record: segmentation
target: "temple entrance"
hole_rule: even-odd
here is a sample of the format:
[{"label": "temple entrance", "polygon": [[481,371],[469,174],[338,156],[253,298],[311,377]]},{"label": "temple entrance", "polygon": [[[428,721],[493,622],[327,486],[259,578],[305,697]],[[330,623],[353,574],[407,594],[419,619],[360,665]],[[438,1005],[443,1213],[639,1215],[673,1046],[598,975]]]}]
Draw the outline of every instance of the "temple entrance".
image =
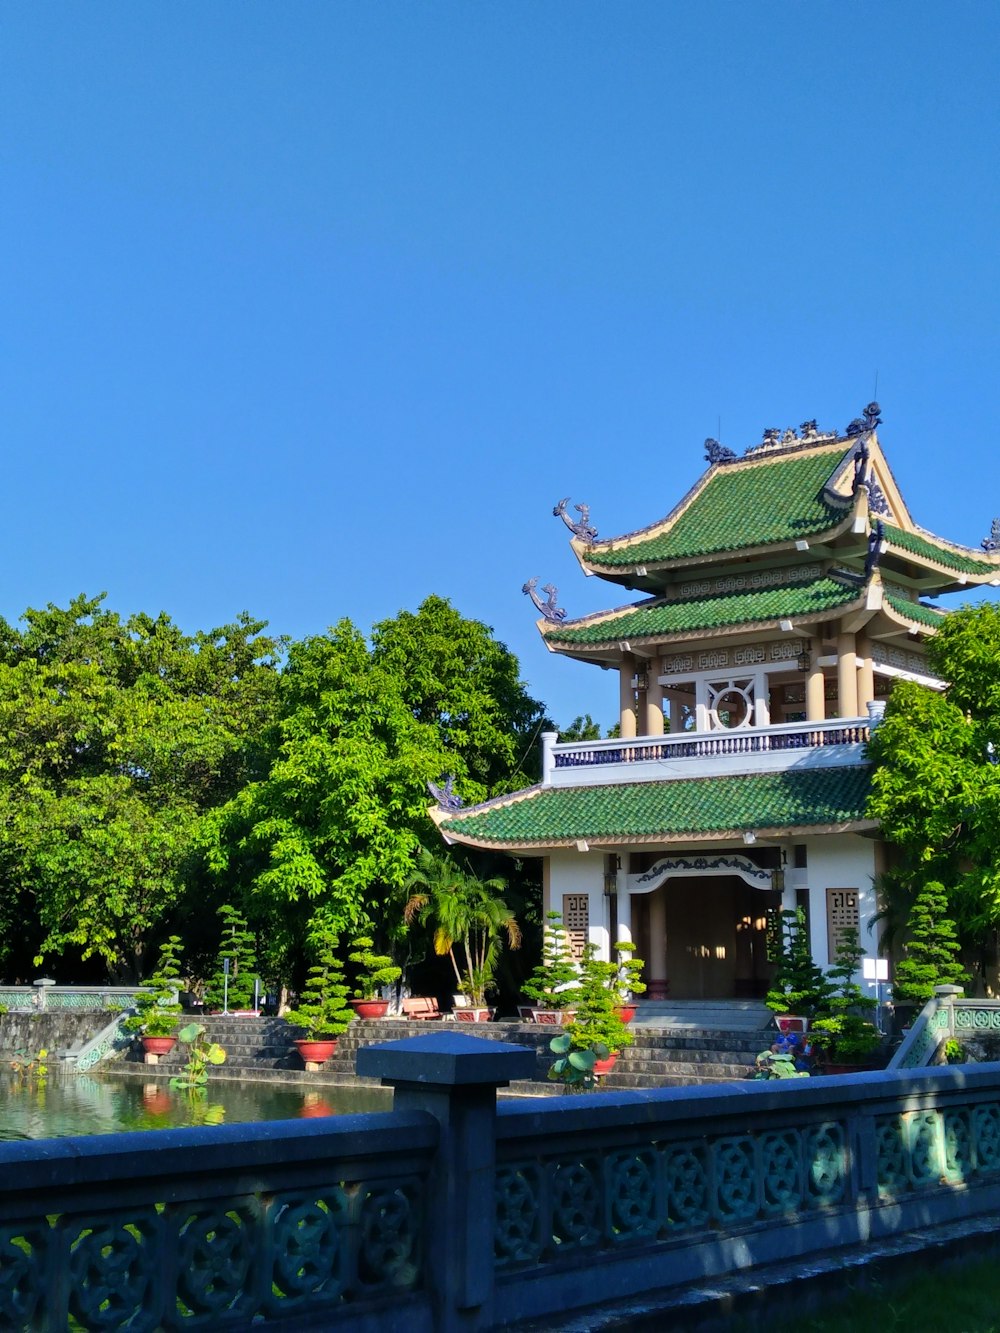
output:
[{"label": "temple entrance", "polygon": [[[691,878],[671,877],[651,894],[633,897],[633,928],[640,956],[647,961],[647,980],[664,968],[671,999],[739,999],[762,998],[766,993],[774,970],[767,958],[767,926],[769,909],[780,909],[780,892],[751,885],[738,876],[707,875]],[[652,932],[665,917],[665,940],[654,940]],[[657,895],[662,895],[662,903],[656,903]]]}]

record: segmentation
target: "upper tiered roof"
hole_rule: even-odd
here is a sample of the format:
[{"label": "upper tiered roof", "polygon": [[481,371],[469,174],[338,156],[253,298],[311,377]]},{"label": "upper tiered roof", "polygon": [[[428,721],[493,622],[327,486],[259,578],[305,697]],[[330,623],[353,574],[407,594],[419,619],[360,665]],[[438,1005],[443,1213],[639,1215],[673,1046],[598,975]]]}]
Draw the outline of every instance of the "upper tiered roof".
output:
[{"label": "upper tiered roof", "polygon": [[669,515],[645,528],[599,541],[586,506],[579,506],[584,521],[571,524],[563,501],[556,510],[574,531],[572,546],[587,574],[655,595],[648,600],[570,620],[556,607],[554,588],[546,605],[535,599],[544,616],[538,625],[549,648],[607,662],[614,645],[676,641],[685,636],[772,629],[793,618],[797,626],[858,608],[881,614],[887,633],[934,631],[944,614],[920,598],[983,582],[1000,583],[1000,542],[995,531],[979,551],[946,541],[919,527],[912,519],[877,438],[879,405],[872,403],[843,435],[819,432],[812,421],[795,431],[770,431],[741,457],[713,441],[706,441],[707,470]]}]

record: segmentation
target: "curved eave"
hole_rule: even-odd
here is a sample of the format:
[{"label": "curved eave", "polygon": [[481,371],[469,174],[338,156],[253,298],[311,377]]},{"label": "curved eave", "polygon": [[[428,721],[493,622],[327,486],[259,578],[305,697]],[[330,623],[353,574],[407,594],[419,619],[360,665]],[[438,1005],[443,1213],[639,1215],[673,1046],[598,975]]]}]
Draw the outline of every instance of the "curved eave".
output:
[{"label": "curved eave", "polygon": [[[696,554],[659,560],[641,559],[629,564],[610,566],[594,562],[587,558],[587,553],[594,548],[575,541],[571,543],[585,573],[625,586],[635,587],[648,586],[652,591],[658,583],[647,575],[667,571],[688,569],[708,564],[748,559],[779,558],[789,555],[799,555],[798,541],[808,541],[810,548],[822,547],[833,543],[853,530],[856,508],[853,504],[847,510],[842,521],[832,527],[803,532],[798,538],[744,547],[718,547]],[[638,573],[639,569],[646,570],[645,576]]]},{"label": "curved eave", "polygon": [[[558,631],[547,621],[536,622],[549,651],[585,656],[589,654],[619,651],[624,640],[631,646],[653,647],[687,642],[696,636],[700,639],[712,639],[743,633],[781,632],[781,621],[787,619],[791,620],[797,629],[801,626],[810,625],[865,608],[867,599],[866,587],[862,587],[857,597],[814,612],[792,613],[787,616],[769,616],[758,619],[731,622],[709,627],[696,627],[643,635],[620,630],[603,639],[580,642],[558,639]],[[580,621],[573,624],[583,627],[588,621]],[[608,621],[609,630],[614,626],[615,621]]]},{"label": "curved eave", "polygon": [[882,606],[882,613],[891,621],[903,627],[909,632],[919,632],[923,634],[934,634],[946,618],[948,613],[929,607],[920,605],[920,610],[926,614],[927,619],[907,612],[905,600],[886,593]]},{"label": "curved eave", "polygon": [[[931,535],[918,531],[908,533],[903,529],[896,529],[915,539],[922,549],[914,549],[894,539],[891,531],[887,531],[885,537],[885,555],[905,566],[913,567],[937,576],[935,583],[940,591],[957,591],[964,587],[1000,582],[1000,552],[991,554],[979,553],[967,548],[950,548]],[[871,523],[877,522],[878,516],[873,514]],[[963,568],[957,561],[963,562],[967,567]]]},{"label": "curved eave", "polygon": [[559,848],[572,848],[585,841],[592,849],[662,844],[725,842],[740,838],[748,826],[760,836],[778,837],[872,831],[879,825],[866,815],[872,768],[868,764],[791,770],[780,773],[761,772],[579,787],[534,787],[466,810],[431,813],[445,839],[476,847],[538,854]]},{"label": "curved eave", "polygon": [[[727,830],[700,832],[659,833],[646,835],[589,835],[588,840],[594,849],[671,844],[713,843],[740,840],[745,832],[745,824]],[[821,824],[775,825],[770,827],[755,825],[754,831],[759,839],[816,836],[833,834],[874,832],[880,827],[877,820],[861,819]],[[579,839],[525,840],[489,840],[454,832],[443,826],[441,831],[449,841],[484,850],[496,850],[541,855],[552,850],[573,849]]]}]

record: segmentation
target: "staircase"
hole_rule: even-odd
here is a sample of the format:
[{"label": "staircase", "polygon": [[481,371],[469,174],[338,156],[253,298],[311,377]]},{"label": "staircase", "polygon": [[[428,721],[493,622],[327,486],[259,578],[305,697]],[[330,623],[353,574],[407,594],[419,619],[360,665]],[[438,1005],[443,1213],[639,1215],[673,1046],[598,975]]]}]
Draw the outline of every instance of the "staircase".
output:
[{"label": "staircase", "polygon": [[[240,1015],[208,1015],[196,1020],[204,1024],[208,1038],[226,1049],[226,1064],[211,1069],[211,1078],[297,1081],[326,1085],[374,1082],[355,1075],[355,1062],[359,1047],[445,1031],[535,1047],[537,1054],[536,1078],[511,1085],[509,1092],[522,1095],[556,1094],[563,1089],[545,1078],[550,1061],[549,1042],[558,1029],[515,1022],[457,1025],[452,1022],[417,1022],[399,1019],[354,1022],[339,1039],[337,1051],[320,1073],[306,1073],[293,1043],[293,1032],[283,1019]],[[726,1082],[744,1078],[758,1053],[770,1043],[758,1012],[759,1027],[729,1018],[729,1026],[694,1026],[710,1017],[704,1008],[683,1010],[685,1017],[677,1020],[678,1004],[662,1006],[670,1009],[671,1027],[659,1027],[660,1017],[645,1006],[633,1022],[636,1043],[621,1054],[613,1071],[602,1079],[602,1088],[650,1088]],[[164,1074],[179,1073],[187,1058],[180,1043],[168,1056],[162,1057],[157,1068]],[[133,1066],[142,1064],[142,1052],[136,1045],[127,1052],[123,1063]]]}]

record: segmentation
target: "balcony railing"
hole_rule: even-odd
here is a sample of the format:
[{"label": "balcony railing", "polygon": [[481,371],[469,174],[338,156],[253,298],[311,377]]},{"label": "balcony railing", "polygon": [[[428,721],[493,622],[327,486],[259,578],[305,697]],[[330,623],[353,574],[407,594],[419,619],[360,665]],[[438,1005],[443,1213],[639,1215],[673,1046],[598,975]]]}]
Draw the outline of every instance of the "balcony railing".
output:
[{"label": "balcony railing", "polygon": [[[801,722],[705,732],[687,732],[651,737],[581,742],[551,743],[546,750],[542,781],[562,785],[569,781],[587,781],[587,772],[625,766],[636,769],[642,766],[698,760],[703,771],[706,761],[719,761],[720,771],[732,769],[734,763],[760,755],[762,768],[785,768],[807,759],[809,752],[824,752],[824,762],[852,762],[870,738],[870,721],[867,717],[816,722]],[[609,774],[602,772],[598,781],[609,781]],[[853,755],[847,747],[856,747]]]}]

